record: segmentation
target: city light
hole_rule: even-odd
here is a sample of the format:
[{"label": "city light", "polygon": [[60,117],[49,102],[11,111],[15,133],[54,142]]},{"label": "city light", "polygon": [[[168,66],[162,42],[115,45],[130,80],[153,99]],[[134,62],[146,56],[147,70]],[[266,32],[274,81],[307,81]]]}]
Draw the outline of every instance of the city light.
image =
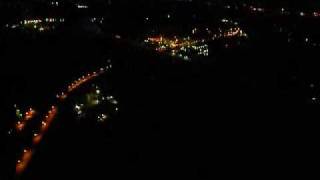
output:
[{"label": "city light", "polygon": [[79,4],[78,4],[75,6],[79,9],[87,9],[89,7],[87,5]]},{"label": "city light", "polygon": [[175,38],[168,38],[161,36],[159,37],[152,37],[145,39],[145,43],[152,47],[157,51],[161,53],[167,53],[172,56],[177,57],[179,57],[187,61],[189,61],[191,57],[192,56],[196,55],[203,56],[208,56],[209,54],[208,45],[206,44],[202,41],[197,40],[193,40],[189,37],[181,38],[173,37]]},{"label": "city light", "polygon": [[100,114],[99,116],[98,114],[97,121],[100,122],[105,122],[105,120],[109,117],[105,114]]},{"label": "city light", "polygon": [[16,126],[16,130],[18,131],[22,131],[25,127],[28,121],[32,119],[36,115],[36,111],[32,108],[30,108],[23,114],[20,109],[17,108],[17,105],[15,105],[16,109],[16,116],[18,119]]},{"label": "city light", "polygon": [[14,24],[7,24],[6,27],[10,27],[12,29],[20,28],[23,29],[35,30],[39,32],[44,32],[52,30],[54,30],[56,26],[57,25],[65,22],[65,19],[63,18],[57,18],[45,17],[47,18],[30,19],[26,19],[22,20],[18,23]]}]

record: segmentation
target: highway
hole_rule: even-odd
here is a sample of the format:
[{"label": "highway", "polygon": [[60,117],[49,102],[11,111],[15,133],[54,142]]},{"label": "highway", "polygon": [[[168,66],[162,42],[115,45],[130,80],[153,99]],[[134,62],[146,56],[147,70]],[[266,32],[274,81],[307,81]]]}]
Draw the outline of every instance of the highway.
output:
[{"label": "highway", "polygon": [[[31,147],[24,147],[19,158],[16,163],[16,175],[19,176],[25,171],[32,160],[37,148],[42,141],[50,126],[56,117],[57,116],[59,107],[56,105],[51,105],[48,111],[42,119],[40,127],[35,127],[35,131],[38,133],[33,133],[32,143]],[[66,90],[56,95],[57,101],[55,104],[61,104],[58,102],[65,101],[69,95],[82,86],[103,74],[113,67],[109,65],[104,68],[100,68],[96,71],[87,74],[82,76],[68,85]],[[25,127],[28,120],[33,119],[36,113],[31,107],[22,120],[17,122],[16,128],[18,132],[22,131]]]}]

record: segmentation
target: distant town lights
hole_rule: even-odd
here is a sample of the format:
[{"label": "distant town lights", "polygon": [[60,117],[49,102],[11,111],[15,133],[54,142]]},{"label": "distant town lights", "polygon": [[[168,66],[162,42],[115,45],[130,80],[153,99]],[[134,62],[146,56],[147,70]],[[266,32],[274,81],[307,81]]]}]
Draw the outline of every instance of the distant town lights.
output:
[{"label": "distant town lights", "polygon": [[78,9],[87,9],[89,7],[86,5],[78,4],[76,5]]}]

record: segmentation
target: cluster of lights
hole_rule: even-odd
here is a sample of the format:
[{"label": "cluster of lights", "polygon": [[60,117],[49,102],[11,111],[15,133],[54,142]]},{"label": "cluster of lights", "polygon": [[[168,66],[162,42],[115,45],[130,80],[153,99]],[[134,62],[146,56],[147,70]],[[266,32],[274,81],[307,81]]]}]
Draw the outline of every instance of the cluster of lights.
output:
[{"label": "cluster of lights", "polygon": [[301,11],[300,13],[299,11],[299,16],[304,17],[320,17],[320,12],[319,11],[309,12],[308,13],[306,12]]},{"label": "cluster of lights", "polygon": [[[28,111],[23,114],[20,109],[16,108],[16,114],[17,118],[19,119],[17,123],[16,124],[16,130],[18,131],[22,131],[26,125],[27,122],[35,116],[36,112],[34,109],[30,108],[29,109]],[[14,106],[16,107],[16,105]]]},{"label": "cluster of lights", "polygon": [[51,24],[54,23],[61,23],[65,22],[65,19],[63,18],[45,18],[41,19],[26,19],[19,22],[19,24],[11,24],[13,25],[6,24],[6,27],[9,28],[14,29],[19,27],[24,28],[22,27],[30,28],[36,30],[40,32],[47,31],[55,28],[55,26]]},{"label": "cluster of lights", "polygon": [[98,18],[94,17],[89,20],[93,23],[98,23],[102,24],[104,20],[103,16],[102,18]]},{"label": "cluster of lights", "polygon": [[83,110],[84,104],[76,104],[74,107],[74,109],[77,115],[80,116],[83,114]]},{"label": "cluster of lights", "polygon": [[61,22],[59,23],[65,22],[65,19],[63,18],[45,18],[45,22],[52,22],[50,23],[55,22]]},{"label": "cluster of lights", "polygon": [[[104,97],[102,92],[98,86],[94,85],[93,84],[94,90],[93,88],[94,91],[86,94],[86,101],[82,103],[76,103],[74,106],[74,110],[79,119],[80,118],[84,117],[85,113],[86,112],[91,108],[97,106],[106,101],[112,105],[112,109],[116,112],[119,110],[118,106],[118,102],[115,97],[111,95]],[[101,114],[98,116],[98,122],[103,122],[107,119],[107,115],[103,114]]]},{"label": "cluster of lights", "polygon": [[117,113],[119,111],[118,102],[114,96],[107,96],[107,98],[108,102],[112,104],[113,106],[114,104],[114,109]]},{"label": "cluster of lights", "polygon": [[59,2],[57,1],[53,1],[50,3],[53,7],[54,6],[58,7],[59,6]]},{"label": "cluster of lights", "polygon": [[196,55],[208,56],[208,45],[204,43],[204,40],[194,40],[189,37],[185,38],[176,38],[178,37],[170,38],[166,38],[161,36],[159,37],[146,38],[145,43],[149,44],[155,47],[155,50],[159,52],[164,52],[168,53],[172,56],[181,58],[188,61],[192,58],[189,57]]},{"label": "cluster of lights", "polygon": [[225,32],[219,34],[215,34],[213,37],[213,39],[220,38],[224,37],[222,38],[238,37],[248,37],[248,36],[243,30],[238,27],[234,28],[227,29]]},{"label": "cluster of lights", "polygon": [[106,121],[108,117],[106,114],[101,114],[97,116],[97,121],[102,123]]},{"label": "cluster of lights", "polygon": [[264,8],[251,6],[248,8],[253,12],[263,12],[266,10]]},{"label": "cluster of lights", "polygon": [[307,12],[303,11],[297,12],[291,12],[288,10],[284,8],[281,8],[280,12],[282,15],[286,15],[295,14],[300,16],[301,17],[312,17],[316,18],[320,17],[320,11]]},{"label": "cluster of lights", "polygon": [[[206,34],[210,36],[210,39],[214,40],[224,38],[238,37],[239,38],[243,37],[246,38],[248,37],[247,33],[246,33],[239,27],[239,23],[237,22],[235,22],[229,19],[224,18],[220,21],[226,25],[230,26],[232,27],[226,28],[225,27],[223,31],[220,27],[217,31],[212,30],[208,28],[205,29]],[[192,35],[200,35],[202,34],[198,32],[204,32],[202,31],[201,31],[197,28],[193,28],[191,32],[192,32]]]},{"label": "cluster of lights", "polygon": [[76,4],[76,7],[79,9],[87,9],[89,7],[86,5],[80,4]]},{"label": "cluster of lights", "polygon": [[97,86],[95,86],[95,91],[92,97],[93,97],[91,102],[89,103],[92,105],[98,105],[103,101],[106,99],[101,95],[101,91],[99,87]]},{"label": "cluster of lights", "polygon": [[[280,9],[280,14],[285,15],[295,14],[300,16],[303,17],[320,17],[320,11],[304,12],[306,11],[291,12],[287,9],[283,7],[281,8]],[[250,6],[249,5],[249,10],[252,12],[258,12],[262,13],[265,12],[265,8]]]},{"label": "cluster of lights", "polygon": [[115,96],[107,96],[107,100],[112,104],[117,105],[118,103],[118,101],[113,97]]},{"label": "cluster of lights", "polygon": [[[254,5],[249,5],[245,3],[243,3],[242,6],[244,9],[248,10],[252,13],[254,14],[259,13],[264,13],[267,11],[273,14],[278,13],[279,13],[282,15],[297,15],[303,17],[313,17],[317,18],[320,17],[320,12],[319,10],[313,11],[307,11],[309,12],[301,11],[295,11],[295,12],[284,7],[281,7],[280,10],[278,9],[275,11],[271,9],[269,9],[262,7],[257,7]],[[235,5],[233,6],[229,5],[225,5],[224,8],[227,9],[231,9],[231,8],[235,10],[239,10],[240,8],[239,6]]]}]

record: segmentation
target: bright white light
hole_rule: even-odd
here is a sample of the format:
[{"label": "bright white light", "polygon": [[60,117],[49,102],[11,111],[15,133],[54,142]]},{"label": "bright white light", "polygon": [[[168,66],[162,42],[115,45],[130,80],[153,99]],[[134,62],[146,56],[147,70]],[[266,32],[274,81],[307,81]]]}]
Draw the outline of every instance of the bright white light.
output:
[{"label": "bright white light", "polygon": [[86,5],[82,5],[78,4],[77,7],[77,8],[82,9],[87,9],[89,7]]},{"label": "bright white light", "polygon": [[114,99],[110,101],[112,104],[118,104],[118,101]]},{"label": "bright white light", "polygon": [[99,122],[103,122],[109,117],[105,114],[98,115],[98,119],[97,117],[98,121]]},{"label": "bright white light", "polygon": [[309,38],[305,38],[305,41],[306,43],[309,42]]}]

